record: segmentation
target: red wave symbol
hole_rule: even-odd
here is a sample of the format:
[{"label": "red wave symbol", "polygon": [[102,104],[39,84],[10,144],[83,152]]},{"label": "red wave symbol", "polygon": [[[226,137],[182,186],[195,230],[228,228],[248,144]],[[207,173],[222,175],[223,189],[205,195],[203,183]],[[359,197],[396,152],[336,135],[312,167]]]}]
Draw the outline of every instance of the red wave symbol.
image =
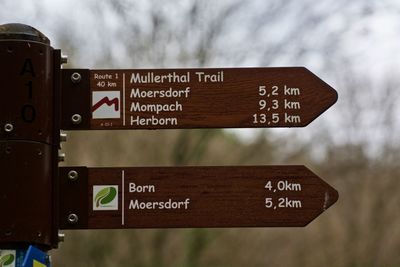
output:
[{"label": "red wave symbol", "polygon": [[115,98],[111,100],[107,97],[104,97],[95,104],[92,107],[92,112],[96,111],[99,108],[103,105],[105,104],[109,106],[115,105],[114,106],[115,111],[119,111],[119,99],[117,98]]}]

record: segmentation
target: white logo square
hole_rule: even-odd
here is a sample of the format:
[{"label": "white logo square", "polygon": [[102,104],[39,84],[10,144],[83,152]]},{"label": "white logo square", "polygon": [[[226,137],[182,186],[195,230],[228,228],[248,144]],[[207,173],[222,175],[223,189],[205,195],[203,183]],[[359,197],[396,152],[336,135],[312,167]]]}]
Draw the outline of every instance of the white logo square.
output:
[{"label": "white logo square", "polygon": [[118,185],[94,185],[93,188],[93,209],[94,211],[101,210],[118,210]]},{"label": "white logo square", "polygon": [[121,117],[121,111],[120,91],[92,91],[92,119],[113,119]]},{"label": "white logo square", "polygon": [[16,250],[0,250],[0,266],[15,267],[16,265]]}]

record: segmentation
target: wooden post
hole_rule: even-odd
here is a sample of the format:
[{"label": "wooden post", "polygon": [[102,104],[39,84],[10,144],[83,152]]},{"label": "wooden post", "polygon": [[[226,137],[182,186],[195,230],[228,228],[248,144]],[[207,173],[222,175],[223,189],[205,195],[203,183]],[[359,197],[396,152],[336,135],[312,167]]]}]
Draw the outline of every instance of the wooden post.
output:
[{"label": "wooden post", "polygon": [[31,244],[45,251],[58,246],[58,186],[57,182],[58,170],[58,151],[60,139],[59,128],[60,69],[61,59],[60,51],[52,49],[49,39],[37,30],[29,26],[21,24],[8,24],[0,26],[0,168],[0,212],[1,216],[0,225],[0,249],[27,250]]}]

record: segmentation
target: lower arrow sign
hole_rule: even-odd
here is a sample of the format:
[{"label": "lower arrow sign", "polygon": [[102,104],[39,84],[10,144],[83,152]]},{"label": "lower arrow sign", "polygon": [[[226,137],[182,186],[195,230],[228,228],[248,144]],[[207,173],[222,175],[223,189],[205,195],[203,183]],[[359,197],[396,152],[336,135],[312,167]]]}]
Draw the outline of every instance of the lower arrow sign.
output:
[{"label": "lower arrow sign", "polygon": [[270,227],[305,226],[338,200],[338,192],[304,166],[244,166],[240,167],[152,167],[108,168],[60,167],[60,224],[62,229],[103,229],[136,228],[215,227]]}]

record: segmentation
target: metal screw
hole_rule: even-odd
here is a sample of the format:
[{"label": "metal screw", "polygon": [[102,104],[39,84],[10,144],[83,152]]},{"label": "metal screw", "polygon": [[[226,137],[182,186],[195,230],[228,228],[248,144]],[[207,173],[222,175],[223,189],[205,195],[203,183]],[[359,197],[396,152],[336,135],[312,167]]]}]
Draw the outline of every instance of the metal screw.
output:
[{"label": "metal screw", "polygon": [[60,233],[59,231],[58,236],[58,241],[60,242],[64,242],[65,238],[65,234],[64,233]]},{"label": "metal screw", "polygon": [[78,217],[76,214],[72,213],[70,215],[69,213],[67,220],[69,221],[67,222],[71,224],[75,224],[77,223],[79,218]]},{"label": "metal screw", "polygon": [[14,130],[14,126],[10,123],[8,123],[4,125],[4,128],[5,132],[12,132]]},{"label": "metal screw", "polygon": [[60,142],[66,142],[67,140],[67,134],[63,132],[60,132]]},{"label": "metal screw", "polygon": [[68,62],[68,56],[63,54],[61,56],[61,64],[67,64]]},{"label": "metal screw", "polygon": [[73,83],[79,83],[81,80],[81,75],[79,73],[75,72],[71,75],[71,79]]},{"label": "metal screw", "polygon": [[74,114],[71,118],[73,124],[77,125],[81,123],[82,122],[82,118],[80,114]]},{"label": "metal screw", "polygon": [[63,162],[65,159],[65,155],[66,157],[65,153],[59,153],[58,156],[58,160],[59,162]]},{"label": "metal screw", "polygon": [[79,176],[78,172],[74,170],[72,170],[68,172],[68,178],[73,181],[77,180]]}]

